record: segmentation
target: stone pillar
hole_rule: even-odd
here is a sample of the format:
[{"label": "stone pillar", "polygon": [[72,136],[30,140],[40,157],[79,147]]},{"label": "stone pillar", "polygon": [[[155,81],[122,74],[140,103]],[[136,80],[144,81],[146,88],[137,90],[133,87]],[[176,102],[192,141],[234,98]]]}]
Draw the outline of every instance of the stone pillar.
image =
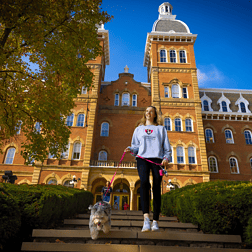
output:
[{"label": "stone pillar", "polygon": [[135,188],[134,187],[130,187],[130,210],[133,210],[133,204],[134,194],[134,190]]}]

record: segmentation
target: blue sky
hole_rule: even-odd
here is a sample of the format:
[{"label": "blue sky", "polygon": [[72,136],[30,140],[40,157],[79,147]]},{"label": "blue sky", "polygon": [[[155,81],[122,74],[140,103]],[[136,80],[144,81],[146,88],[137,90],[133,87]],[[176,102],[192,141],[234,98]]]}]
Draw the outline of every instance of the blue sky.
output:
[{"label": "blue sky", "polygon": [[[170,3],[173,7],[173,15],[177,15],[176,19],[185,22],[193,34],[199,34],[194,46],[196,61],[196,65],[198,69],[198,74],[199,87],[205,88],[252,89],[252,66],[251,62],[252,56],[251,44],[252,40],[252,0],[171,0]],[[106,66],[105,81],[112,81],[118,79],[118,74],[123,72],[126,64],[129,68],[129,72],[133,74],[136,81],[147,82],[147,68],[143,66],[144,52],[147,34],[152,31],[153,24],[158,18],[158,7],[165,1],[147,0],[129,0],[125,1],[117,0],[103,0],[102,9],[115,17],[113,20],[105,25],[105,29],[109,30],[110,55],[110,65]]]}]

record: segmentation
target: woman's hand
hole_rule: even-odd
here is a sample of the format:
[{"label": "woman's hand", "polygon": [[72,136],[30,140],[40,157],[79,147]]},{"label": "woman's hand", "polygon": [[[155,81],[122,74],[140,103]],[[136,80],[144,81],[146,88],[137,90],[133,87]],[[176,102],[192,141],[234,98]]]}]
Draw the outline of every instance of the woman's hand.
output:
[{"label": "woman's hand", "polygon": [[161,162],[162,166],[167,166],[169,163],[167,159],[163,159],[162,164]]},{"label": "woman's hand", "polygon": [[131,151],[128,147],[123,151],[127,153]]}]

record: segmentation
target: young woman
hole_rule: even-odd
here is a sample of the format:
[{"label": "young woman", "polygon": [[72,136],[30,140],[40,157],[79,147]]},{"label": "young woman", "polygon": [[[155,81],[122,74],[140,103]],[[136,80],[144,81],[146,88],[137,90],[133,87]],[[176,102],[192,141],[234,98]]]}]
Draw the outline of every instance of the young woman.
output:
[{"label": "young woman", "polygon": [[[140,188],[140,196],[144,217],[144,224],[141,232],[151,231],[159,231],[158,223],[160,211],[161,203],[161,185],[162,177],[159,172],[160,168],[159,166],[144,160],[147,159],[164,166],[168,165],[169,161],[171,157],[171,149],[167,134],[166,128],[158,124],[158,117],[156,108],[152,106],[148,106],[142,119],[142,124],[135,129],[132,139],[131,145],[125,149],[125,152],[132,152],[136,157],[136,154],[146,159],[139,158],[137,156],[137,168],[141,183]],[[150,170],[152,170],[153,180],[153,209],[154,207],[153,222],[150,226],[149,211],[149,195],[150,185],[149,180]]]},{"label": "young woman", "polygon": [[102,188],[102,192],[101,190],[103,201],[110,202],[110,194],[112,194],[112,188],[108,186],[110,186],[110,182],[108,181],[106,182],[106,186]]}]

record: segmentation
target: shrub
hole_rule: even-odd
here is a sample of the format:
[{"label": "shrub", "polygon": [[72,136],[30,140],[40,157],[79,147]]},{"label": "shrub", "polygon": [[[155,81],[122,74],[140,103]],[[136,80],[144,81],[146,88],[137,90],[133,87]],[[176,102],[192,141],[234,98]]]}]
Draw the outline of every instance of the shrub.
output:
[{"label": "shrub", "polygon": [[246,228],[245,235],[245,241],[247,245],[252,246],[252,214],[249,219],[248,224]]}]

